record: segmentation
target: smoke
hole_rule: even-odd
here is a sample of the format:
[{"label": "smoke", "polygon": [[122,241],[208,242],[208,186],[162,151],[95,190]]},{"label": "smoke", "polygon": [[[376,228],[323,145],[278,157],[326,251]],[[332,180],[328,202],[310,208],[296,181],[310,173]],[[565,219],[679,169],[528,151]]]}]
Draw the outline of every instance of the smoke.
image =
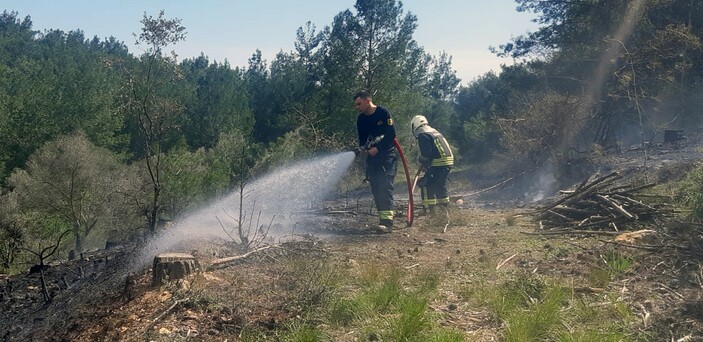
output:
[{"label": "smoke", "polygon": [[[292,220],[289,213],[309,208],[329,195],[335,187],[337,183],[350,167],[355,157],[352,151],[310,159],[275,171],[244,186],[243,209],[247,219],[244,226],[255,225],[263,225],[268,226],[271,222],[282,229],[267,232],[270,238],[278,238],[292,234]],[[236,227],[240,204],[240,191],[237,190],[227,196],[214,202],[202,209],[175,222],[172,227],[167,228],[151,239],[135,258],[132,264],[133,271],[149,264],[155,255],[169,251],[186,249],[197,241],[217,239],[230,239],[224,231],[223,227],[230,229]]]},{"label": "smoke", "polygon": [[539,201],[545,198],[545,197],[554,193],[559,189],[559,182],[555,177],[556,171],[552,162],[548,162],[534,174],[533,179],[527,193],[525,194],[525,198],[530,200],[533,202]]},{"label": "smoke", "polygon": [[[586,113],[592,113],[602,98],[605,84],[615,65],[614,61],[616,61],[625,49],[627,39],[633,31],[637,22],[643,15],[646,3],[644,0],[635,0],[629,3],[622,21],[618,26],[611,36],[607,37],[608,45],[599,58],[599,62],[589,83],[586,95],[589,100],[583,102],[583,107],[579,112]],[[576,120],[571,126],[574,133],[565,135],[557,145],[557,151],[561,151],[565,153],[574,145],[577,138],[582,135],[586,126],[591,122],[588,120]],[[537,181],[536,186],[542,183],[544,191],[559,185],[554,174],[560,169],[548,164],[537,172]],[[641,111],[638,126],[640,130],[639,140],[640,142],[646,133],[644,130],[643,114]],[[545,172],[552,172],[552,176],[547,176]],[[539,190],[534,198],[540,198]]]},{"label": "smoke", "polygon": [[625,13],[623,20],[618,27],[609,41],[609,46],[600,57],[599,62],[592,81],[589,94],[595,103],[601,98],[603,89],[606,79],[611,73],[614,65],[613,61],[617,59],[621,54],[625,47],[625,42],[632,32],[638,19],[640,19],[645,9],[645,0],[634,0],[628,7]]}]

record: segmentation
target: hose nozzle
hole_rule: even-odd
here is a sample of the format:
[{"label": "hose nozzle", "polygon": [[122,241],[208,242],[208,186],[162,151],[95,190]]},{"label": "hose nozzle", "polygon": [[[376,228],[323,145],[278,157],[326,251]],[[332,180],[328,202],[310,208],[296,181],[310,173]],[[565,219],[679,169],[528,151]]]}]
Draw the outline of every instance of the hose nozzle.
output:
[{"label": "hose nozzle", "polygon": [[379,143],[384,137],[384,135],[380,135],[371,139],[369,139],[365,145],[356,147],[353,151],[357,156],[361,153],[364,152],[368,151],[371,147],[373,147]]}]

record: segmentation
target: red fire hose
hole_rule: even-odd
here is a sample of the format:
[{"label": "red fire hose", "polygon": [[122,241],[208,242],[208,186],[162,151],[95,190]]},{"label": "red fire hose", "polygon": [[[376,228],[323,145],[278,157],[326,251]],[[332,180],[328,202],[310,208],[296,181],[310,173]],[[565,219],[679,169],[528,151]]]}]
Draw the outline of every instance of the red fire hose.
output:
[{"label": "red fire hose", "polygon": [[414,185],[410,179],[410,175],[406,158],[397,138],[395,138],[393,142],[399,153],[403,166],[406,178],[406,182],[408,187],[408,193],[409,201],[408,199],[407,220],[407,225],[408,227],[412,226],[414,218],[414,212],[413,195]]}]

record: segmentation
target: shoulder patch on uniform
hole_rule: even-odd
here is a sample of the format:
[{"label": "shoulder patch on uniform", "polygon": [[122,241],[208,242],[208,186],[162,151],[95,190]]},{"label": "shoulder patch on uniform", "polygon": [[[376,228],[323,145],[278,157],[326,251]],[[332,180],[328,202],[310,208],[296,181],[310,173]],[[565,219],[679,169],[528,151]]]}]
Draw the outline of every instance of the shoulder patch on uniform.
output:
[{"label": "shoulder patch on uniform", "polygon": [[392,118],[388,118],[388,125],[391,126],[393,125],[393,120]]}]

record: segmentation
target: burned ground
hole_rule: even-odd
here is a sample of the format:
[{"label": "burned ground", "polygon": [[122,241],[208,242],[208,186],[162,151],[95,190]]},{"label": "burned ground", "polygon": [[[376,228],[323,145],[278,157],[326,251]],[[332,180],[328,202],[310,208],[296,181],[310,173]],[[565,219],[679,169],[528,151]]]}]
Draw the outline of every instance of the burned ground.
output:
[{"label": "burned ground", "polygon": [[[588,235],[533,235],[538,227],[531,213],[538,206],[555,198],[532,203],[523,188],[508,182],[490,191],[476,193],[507,178],[477,180],[460,178],[457,172],[452,181],[453,200],[462,199],[452,207],[449,226],[425,216],[417,218],[412,228],[400,228],[389,234],[367,233],[367,226],[374,218],[368,214],[369,198],[361,197],[351,205],[343,201],[334,202],[324,209],[300,216],[301,230],[291,239],[215,270],[206,268],[213,260],[242,253],[226,241],[202,242],[185,252],[196,254],[204,270],[189,278],[157,287],[151,286],[151,275],[146,268],[136,273],[127,273],[129,257],[136,247],[128,246],[86,254],[74,261],[55,261],[45,273],[52,302],[43,303],[37,273],[3,277],[0,307],[0,336],[9,341],[39,340],[70,341],[113,340],[117,341],[242,340],[252,331],[269,340],[284,340],[279,334],[335,293],[354,292],[353,288],[339,287],[339,278],[354,278],[371,269],[398,269],[408,274],[435,272],[440,275],[438,288],[429,306],[439,325],[461,331],[468,341],[502,340],[503,325],[491,312],[467,300],[467,291],[478,283],[491,284],[496,275],[518,276],[525,274],[559,279],[575,293],[596,299],[617,297],[635,317],[630,327],[634,339],[657,340],[703,340],[703,245],[703,227],[681,222],[680,217],[652,221],[641,227],[656,230],[657,235],[644,242],[615,242],[612,236]],[[586,172],[620,170],[632,181],[642,177],[662,183],[682,178],[701,156],[700,142],[691,140],[680,146],[662,146],[648,151],[648,165],[643,165],[643,152],[635,149],[603,157]],[[610,281],[595,286],[594,269],[611,252],[617,252],[632,261],[632,265]],[[368,336],[350,328],[331,326],[320,320],[319,324],[332,341],[367,340]],[[520,189],[506,197],[506,188]]]}]

